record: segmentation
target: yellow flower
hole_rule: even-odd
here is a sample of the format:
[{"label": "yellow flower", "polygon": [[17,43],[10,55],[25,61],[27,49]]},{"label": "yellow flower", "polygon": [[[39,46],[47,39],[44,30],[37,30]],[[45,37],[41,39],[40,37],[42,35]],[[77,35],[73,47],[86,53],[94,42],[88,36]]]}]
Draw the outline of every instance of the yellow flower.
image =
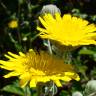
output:
[{"label": "yellow flower", "polygon": [[8,23],[8,27],[14,29],[12,28],[17,28],[18,26],[18,21],[16,20],[12,20],[12,21]]},{"label": "yellow flower", "polygon": [[55,19],[51,14],[45,14],[45,16],[43,18],[39,17],[40,22],[41,22],[44,27],[44,28],[37,27],[37,30],[41,31],[40,32],[40,34],[41,38],[48,39],[55,41],[56,41],[60,44],[62,45],[69,46],[71,45],[72,46],[87,45],[92,44],[96,44],[96,42],[93,37],[96,37],[96,28],[94,24],[90,24],[87,20],[80,19],[82,18],[73,17],[69,14],[65,14],[62,18],[59,13],[56,13],[55,15]]},{"label": "yellow flower", "polygon": [[69,64],[70,65],[66,64],[65,63],[64,65],[63,60],[59,59],[55,58],[57,57],[51,56],[47,53],[43,52],[39,52],[41,53],[39,54],[35,52],[31,49],[30,48],[29,52],[28,52],[25,54],[21,52],[19,52],[19,55],[14,54],[10,52],[7,53],[9,54],[4,56],[9,59],[8,61],[0,60],[1,65],[0,66],[0,67],[10,71],[12,72],[10,72],[3,77],[8,78],[14,76],[19,76],[20,82],[20,84],[23,88],[28,82],[30,85],[30,87],[36,87],[36,84],[39,82],[45,83],[52,80],[58,87],[61,86],[62,86],[59,80],[62,80],[67,82],[73,79],[78,81],[80,79],[78,75],[74,72],[73,67]]}]

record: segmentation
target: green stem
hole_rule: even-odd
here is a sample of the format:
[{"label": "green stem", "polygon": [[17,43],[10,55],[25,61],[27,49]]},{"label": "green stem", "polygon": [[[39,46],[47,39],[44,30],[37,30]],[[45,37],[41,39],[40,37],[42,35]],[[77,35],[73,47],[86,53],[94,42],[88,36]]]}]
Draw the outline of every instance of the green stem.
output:
[{"label": "green stem", "polygon": [[25,91],[24,94],[25,92],[24,96],[27,96],[27,85],[25,88]]},{"label": "green stem", "polygon": [[[52,84],[50,84],[51,87],[51,91],[50,89],[51,93],[50,91],[49,96],[54,96],[55,94],[56,93],[57,93],[57,88],[54,83],[53,81],[48,82]],[[52,49],[51,44],[49,39],[47,40],[48,46],[48,50],[51,55],[52,55]],[[56,92],[55,91],[56,89]]]},{"label": "green stem", "polygon": [[[52,81],[48,82],[45,84],[42,83],[38,84],[37,89],[37,94],[38,92],[37,96],[54,96],[57,92],[57,88],[54,83],[55,82]],[[52,50],[50,42],[50,40],[47,40],[47,43],[48,47],[47,45],[49,53],[52,55]]]},{"label": "green stem", "polygon": [[20,27],[19,21],[20,15],[20,2],[18,2],[18,24],[17,33],[18,37],[18,41],[21,45],[21,40]]},{"label": "green stem", "polygon": [[50,42],[50,40],[47,40],[48,46],[48,50],[50,54],[52,54],[52,50]]},{"label": "green stem", "polygon": [[30,0],[26,0],[26,2],[28,10],[28,17],[27,15],[29,22],[29,33],[30,31],[29,40],[29,47],[31,47],[32,42],[31,37],[31,33],[32,35],[31,30],[31,24],[30,26],[31,22],[32,12],[31,5],[31,1]]},{"label": "green stem", "polygon": [[57,88],[54,83],[53,81],[50,81],[51,84],[49,85],[53,85],[49,87],[51,87],[50,90],[50,94],[48,95],[53,96],[57,93]]},{"label": "green stem", "polygon": [[72,56],[71,51],[65,51],[63,54],[64,63],[67,64],[71,64],[72,62]]}]

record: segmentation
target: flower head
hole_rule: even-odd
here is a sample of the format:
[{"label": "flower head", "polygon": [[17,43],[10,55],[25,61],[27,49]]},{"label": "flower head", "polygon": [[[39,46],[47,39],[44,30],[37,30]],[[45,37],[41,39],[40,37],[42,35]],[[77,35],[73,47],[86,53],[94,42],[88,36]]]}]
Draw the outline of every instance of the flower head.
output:
[{"label": "flower head", "polygon": [[24,87],[28,82],[30,85],[30,87],[36,87],[36,85],[38,82],[42,82],[45,83],[51,80],[58,86],[62,86],[59,80],[62,80],[67,82],[73,79],[78,80],[79,80],[79,76],[75,73],[72,66],[67,64],[65,64],[64,65],[63,60],[58,59],[55,57],[51,56],[47,53],[43,52],[40,52],[40,54],[37,53],[32,50],[29,51],[29,52],[25,54],[21,52],[19,52],[19,55],[14,54],[10,52],[7,53],[9,54],[4,56],[10,60],[6,61],[0,60],[1,65],[0,66],[0,67],[10,71],[12,71],[4,76],[6,78],[8,78],[14,76],[19,76],[21,86]]},{"label": "flower head", "polygon": [[39,17],[39,21],[40,20],[42,24],[45,28],[36,27],[38,28],[36,29],[40,31],[40,34],[41,38],[48,39],[59,42],[61,45],[70,46],[70,45],[73,46],[87,45],[92,44],[96,44],[96,42],[93,37],[95,37],[96,35],[96,28],[94,24],[88,24],[90,23],[86,20],[80,19],[82,18],[73,17],[69,14],[65,14],[62,18],[59,13],[57,13],[55,14],[55,18],[50,14],[45,14],[45,16],[43,18]]},{"label": "flower head", "polygon": [[12,20],[12,21],[8,23],[8,27],[14,29],[12,28],[17,28],[18,26],[18,21],[16,20]]}]

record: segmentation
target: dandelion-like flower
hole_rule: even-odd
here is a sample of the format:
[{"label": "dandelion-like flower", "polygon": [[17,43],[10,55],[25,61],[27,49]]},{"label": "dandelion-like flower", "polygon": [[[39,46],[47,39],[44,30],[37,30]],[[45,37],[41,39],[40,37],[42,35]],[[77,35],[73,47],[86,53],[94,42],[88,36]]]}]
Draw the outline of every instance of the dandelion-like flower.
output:
[{"label": "dandelion-like flower", "polygon": [[51,14],[45,14],[45,16],[43,18],[39,17],[40,22],[41,22],[44,27],[45,28],[37,27],[37,30],[41,31],[40,32],[40,34],[41,38],[48,39],[55,41],[57,41],[59,44],[67,46],[78,46],[83,45],[96,44],[96,42],[94,38],[92,38],[96,36],[96,28],[94,24],[90,24],[87,20],[82,20],[84,19],[78,18],[73,16],[73,17],[69,14],[65,14],[62,18],[59,13],[56,13],[54,18]]},{"label": "dandelion-like flower", "polygon": [[1,65],[0,66],[0,67],[10,71],[12,71],[7,74],[3,76],[6,78],[8,78],[14,76],[19,76],[20,81],[20,85],[23,87],[27,84],[29,83],[30,87],[36,87],[36,84],[40,82],[45,83],[52,80],[57,86],[62,86],[60,82],[60,80],[66,81],[67,82],[73,79],[78,81],[80,79],[78,75],[74,72],[73,67],[69,64],[70,65],[66,64],[65,64],[62,62],[64,61],[56,58],[57,57],[51,56],[47,53],[43,52],[39,52],[41,53],[39,54],[30,49],[30,51],[25,54],[21,52],[19,52],[19,55],[13,54],[15,53],[8,52],[8,55],[4,55],[9,59],[8,61],[0,60]]},{"label": "dandelion-like flower", "polygon": [[17,20],[13,20],[8,23],[8,27],[13,29],[18,27],[18,21]]}]

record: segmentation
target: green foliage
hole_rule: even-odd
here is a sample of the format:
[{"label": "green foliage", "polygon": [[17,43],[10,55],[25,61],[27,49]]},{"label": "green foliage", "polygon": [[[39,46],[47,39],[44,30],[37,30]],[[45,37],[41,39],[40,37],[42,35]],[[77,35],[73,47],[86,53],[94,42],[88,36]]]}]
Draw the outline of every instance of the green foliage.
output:
[{"label": "green foliage", "polygon": [[68,92],[63,90],[62,92],[61,90],[60,96],[70,96],[68,95],[69,93]]},{"label": "green foliage", "polygon": [[19,87],[14,86],[16,85],[8,85],[6,86],[1,90],[4,91],[12,93],[17,94],[21,96],[24,96],[24,92],[21,91],[23,90]]}]

